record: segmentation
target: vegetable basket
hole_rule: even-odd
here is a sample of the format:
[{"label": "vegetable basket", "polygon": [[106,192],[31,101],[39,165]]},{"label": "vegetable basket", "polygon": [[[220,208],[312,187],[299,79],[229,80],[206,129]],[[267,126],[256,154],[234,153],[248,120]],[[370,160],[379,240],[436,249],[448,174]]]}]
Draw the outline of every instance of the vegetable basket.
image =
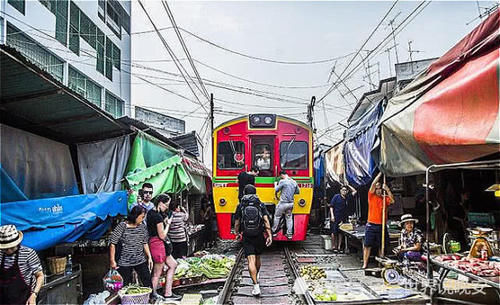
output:
[{"label": "vegetable basket", "polygon": [[[147,287],[133,287],[127,286],[129,287],[122,288],[118,293],[119,296],[121,300],[121,304],[149,304],[149,296],[152,291],[152,289]],[[138,290],[138,292],[134,292],[134,290]]]}]

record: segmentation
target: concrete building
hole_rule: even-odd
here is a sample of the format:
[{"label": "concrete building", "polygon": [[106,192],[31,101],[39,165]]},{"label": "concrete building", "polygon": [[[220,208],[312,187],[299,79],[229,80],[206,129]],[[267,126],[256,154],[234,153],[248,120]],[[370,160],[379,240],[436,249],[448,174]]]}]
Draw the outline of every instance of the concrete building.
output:
[{"label": "concrete building", "polygon": [[135,119],[136,119],[154,128],[164,136],[169,138],[181,135],[185,133],[185,121],[148,109],[137,106],[135,106]]},{"label": "concrete building", "polygon": [[50,74],[63,84],[116,117],[130,115],[131,103],[130,70],[131,48],[130,25],[131,1],[103,0],[0,0],[0,43],[16,49],[29,60]]}]

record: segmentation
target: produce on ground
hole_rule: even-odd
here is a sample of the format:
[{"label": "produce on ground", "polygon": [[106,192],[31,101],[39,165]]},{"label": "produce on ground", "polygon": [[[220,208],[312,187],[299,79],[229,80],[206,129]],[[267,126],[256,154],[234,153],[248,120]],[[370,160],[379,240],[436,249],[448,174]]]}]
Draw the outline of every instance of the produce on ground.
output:
[{"label": "produce on ground", "polygon": [[320,301],[336,301],[337,299],[337,295],[335,291],[331,289],[326,289],[326,288],[322,290],[321,293],[317,292],[314,293],[313,296],[314,299]]},{"label": "produce on ground", "polygon": [[318,280],[324,278],[326,278],[326,273],[324,269],[316,266],[307,265],[309,266],[302,266],[300,269],[300,275],[306,280]]},{"label": "produce on ground", "polygon": [[228,276],[236,260],[232,257],[228,257],[221,255],[206,255],[201,258],[197,257],[192,257],[185,259],[181,259],[177,260],[178,264],[174,278],[174,279],[189,278],[203,276],[209,279],[224,278]]}]

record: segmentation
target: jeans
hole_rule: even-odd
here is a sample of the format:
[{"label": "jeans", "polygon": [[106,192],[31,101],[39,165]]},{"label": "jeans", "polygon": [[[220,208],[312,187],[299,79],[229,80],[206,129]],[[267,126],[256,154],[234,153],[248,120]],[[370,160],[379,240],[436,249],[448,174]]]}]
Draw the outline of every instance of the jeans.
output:
[{"label": "jeans", "polygon": [[292,212],[294,204],[292,203],[294,202],[290,203],[279,202],[277,206],[275,211],[272,232],[276,234],[278,230],[278,226],[283,215],[285,213],[285,217],[287,229],[287,235],[292,235],[293,233],[293,217]]},{"label": "jeans", "polygon": [[149,269],[148,264],[147,262],[142,263],[142,264],[134,266],[119,266],[118,271],[123,278],[124,282],[124,286],[132,283],[132,270],[136,271],[141,282],[143,286],[148,287],[152,287],[151,278],[151,273]]}]

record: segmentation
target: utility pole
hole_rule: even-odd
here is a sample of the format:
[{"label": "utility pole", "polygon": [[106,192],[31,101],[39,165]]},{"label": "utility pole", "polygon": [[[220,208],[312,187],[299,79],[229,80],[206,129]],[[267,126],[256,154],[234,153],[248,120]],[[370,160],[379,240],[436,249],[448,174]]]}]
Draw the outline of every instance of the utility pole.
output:
[{"label": "utility pole", "polygon": [[314,130],[313,125],[313,118],[314,108],[316,101],[316,97],[314,96],[312,96],[310,104],[307,107],[307,117],[308,123],[310,127],[310,128]]},{"label": "utility pole", "polygon": [[391,58],[390,51],[395,47],[393,46],[390,47],[384,50],[388,55],[388,61],[389,67],[390,77],[392,77],[392,72],[393,68],[391,62]]},{"label": "utility pole", "polygon": [[214,96],[212,92],[210,95],[210,116],[211,132],[211,136],[213,135],[214,127]]},{"label": "utility pole", "polygon": [[[422,51],[416,50],[412,50],[411,45],[413,41],[411,40],[409,40],[408,43],[408,50],[410,62],[414,61],[413,60],[412,54],[415,53],[419,53]],[[411,70],[412,74],[414,72],[413,68],[413,64],[411,64]]]}]

